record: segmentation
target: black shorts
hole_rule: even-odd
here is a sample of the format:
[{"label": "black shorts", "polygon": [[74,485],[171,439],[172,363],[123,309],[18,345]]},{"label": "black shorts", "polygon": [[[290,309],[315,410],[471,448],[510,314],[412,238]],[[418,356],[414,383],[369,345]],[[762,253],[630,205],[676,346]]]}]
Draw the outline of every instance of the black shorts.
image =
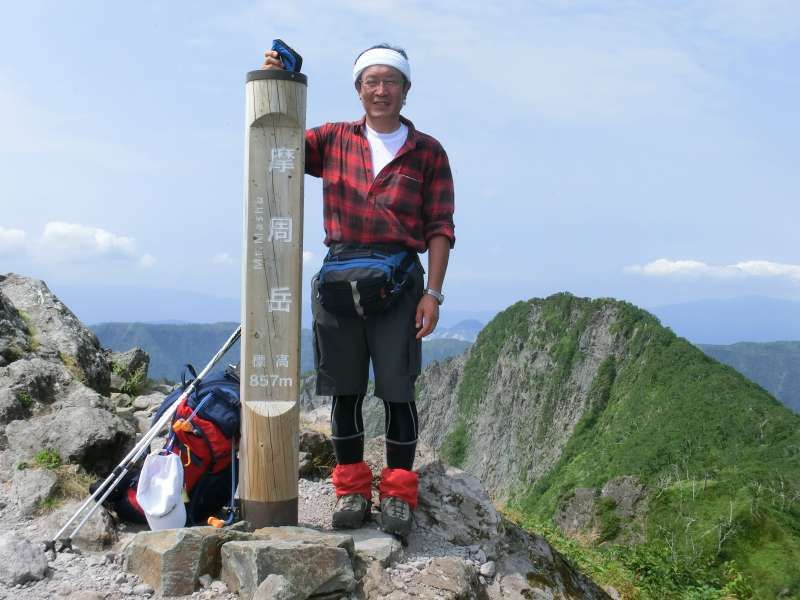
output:
[{"label": "black shorts", "polygon": [[410,282],[398,300],[388,309],[380,314],[366,317],[340,317],[326,311],[316,299],[317,277],[313,278],[311,284],[315,365],[317,372],[316,395],[345,395],[366,394],[370,359],[372,363],[375,379],[375,395],[385,401],[404,403],[413,401],[415,383],[421,369],[421,340],[416,339],[415,315],[418,303],[423,293],[424,271],[418,259]]}]

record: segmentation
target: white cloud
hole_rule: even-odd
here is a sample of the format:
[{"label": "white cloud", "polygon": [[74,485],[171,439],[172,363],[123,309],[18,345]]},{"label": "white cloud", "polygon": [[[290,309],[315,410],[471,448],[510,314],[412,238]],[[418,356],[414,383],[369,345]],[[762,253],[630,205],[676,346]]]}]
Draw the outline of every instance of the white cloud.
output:
[{"label": "white cloud", "polygon": [[662,258],[643,265],[635,265],[627,267],[623,270],[629,273],[653,277],[711,278],[718,279],[767,278],[784,278],[800,282],[800,265],[773,262],[762,260],[749,260],[727,265],[710,265],[704,262],[695,260],[672,260]]},{"label": "white cloud", "polygon": [[103,229],[79,224],[62,222],[49,222],[45,226],[40,242],[40,249],[55,260],[64,261],[80,260],[99,257],[136,259],[135,241],[129,237],[116,235]]},{"label": "white cloud", "polygon": [[233,264],[234,260],[232,256],[227,253],[223,252],[217,254],[213,256],[211,260],[212,264],[218,265],[222,265]]},{"label": "white cloud", "polygon": [[116,234],[101,228],[66,222],[54,221],[46,223],[40,236],[31,238],[22,230],[0,228],[0,254],[28,254],[34,262],[45,264],[83,264],[87,263],[98,264],[103,261],[135,264],[142,268],[151,268],[157,261],[152,254],[139,252],[134,238]]},{"label": "white cloud", "polygon": [[143,268],[150,268],[155,264],[156,260],[151,254],[145,254],[140,257],[138,262],[139,266]]},{"label": "white cloud", "polygon": [[0,256],[16,256],[25,253],[27,248],[27,238],[26,234],[23,230],[15,229],[8,229],[0,226]]},{"label": "white cloud", "polygon": [[305,265],[311,262],[315,257],[314,253],[313,253],[309,251],[303,251],[303,255],[302,259],[303,265]]}]

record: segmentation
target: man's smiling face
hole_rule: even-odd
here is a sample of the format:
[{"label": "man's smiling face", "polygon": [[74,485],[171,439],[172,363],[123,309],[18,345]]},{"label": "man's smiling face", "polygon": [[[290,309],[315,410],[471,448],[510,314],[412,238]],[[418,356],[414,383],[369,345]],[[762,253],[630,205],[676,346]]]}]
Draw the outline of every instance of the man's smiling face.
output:
[{"label": "man's smiling face", "polygon": [[362,104],[367,115],[372,120],[395,120],[399,118],[404,98],[410,86],[400,71],[392,67],[383,65],[374,65],[367,68],[362,72],[356,85]]}]

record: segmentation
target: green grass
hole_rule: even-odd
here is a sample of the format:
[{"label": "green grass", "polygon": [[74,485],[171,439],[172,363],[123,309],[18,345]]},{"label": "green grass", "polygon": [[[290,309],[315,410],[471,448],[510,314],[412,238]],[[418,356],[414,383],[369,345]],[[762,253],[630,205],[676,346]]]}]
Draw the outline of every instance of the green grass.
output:
[{"label": "green grass", "polygon": [[[147,367],[143,364],[138,368],[131,375],[124,379],[120,392],[124,393],[132,397],[139,395],[148,387],[147,372]],[[111,370],[116,374],[122,377],[125,371],[121,365],[114,363]]]},{"label": "green grass", "polygon": [[625,597],[695,599],[729,597],[773,598],[782,592],[800,598],[800,419],[759,387],[730,368],[723,366],[662,326],[652,315],[626,303],[604,299],[591,301],[560,293],[551,298],[517,303],[499,315],[481,333],[469,356],[458,391],[459,411],[456,426],[444,441],[443,456],[455,465],[463,465],[469,458],[470,423],[481,406],[499,357],[527,351],[546,352],[554,364],[545,375],[530,379],[540,396],[540,430],[548,427],[556,403],[561,401],[564,380],[583,358],[578,345],[582,334],[601,309],[617,315],[611,330],[623,352],[603,360],[589,389],[587,406],[554,467],[532,485],[521,479],[508,506],[522,522],[534,528],[551,523],[555,512],[577,487],[601,488],[610,478],[634,474],[647,488],[649,509],[641,530],[644,542],[634,548],[613,543],[625,526],[608,502],[598,508],[599,537],[586,552],[601,571],[615,572],[618,581],[630,583],[638,591]]},{"label": "green grass", "polygon": [[71,354],[59,351],[58,354],[60,360],[75,379],[85,384],[86,380],[85,374],[77,362],[76,358]]},{"label": "green grass", "polygon": [[25,324],[30,350],[35,353],[40,348],[40,344],[37,338],[35,329],[31,317],[23,311],[19,310],[18,314]]},{"label": "green grass", "polygon": [[22,390],[16,392],[16,397],[19,402],[26,410],[30,410],[33,405],[33,400],[30,395],[27,391]]},{"label": "green grass", "polygon": [[54,470],[62,465],[62,461],[60,456],[54,449],[42,449],[35,455],[34,460],[37,466],[47,469]]}]

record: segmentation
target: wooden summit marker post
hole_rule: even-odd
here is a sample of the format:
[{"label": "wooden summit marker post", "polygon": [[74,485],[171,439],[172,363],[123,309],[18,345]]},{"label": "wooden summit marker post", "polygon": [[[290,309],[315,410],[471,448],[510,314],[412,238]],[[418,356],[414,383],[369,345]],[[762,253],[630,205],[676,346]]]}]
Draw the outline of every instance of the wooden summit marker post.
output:
[{"label": "wooden summit marker post", "polygon": [[299,73],[281,70],[260,70],[248,73],[246,87],[246,138],[245,155],[246,185],[243,265],[241,374],[242,423],[239,494],[243,515],[254,527],[297,524],[298,494],[299,395],[305,114],[307,77]]}]

